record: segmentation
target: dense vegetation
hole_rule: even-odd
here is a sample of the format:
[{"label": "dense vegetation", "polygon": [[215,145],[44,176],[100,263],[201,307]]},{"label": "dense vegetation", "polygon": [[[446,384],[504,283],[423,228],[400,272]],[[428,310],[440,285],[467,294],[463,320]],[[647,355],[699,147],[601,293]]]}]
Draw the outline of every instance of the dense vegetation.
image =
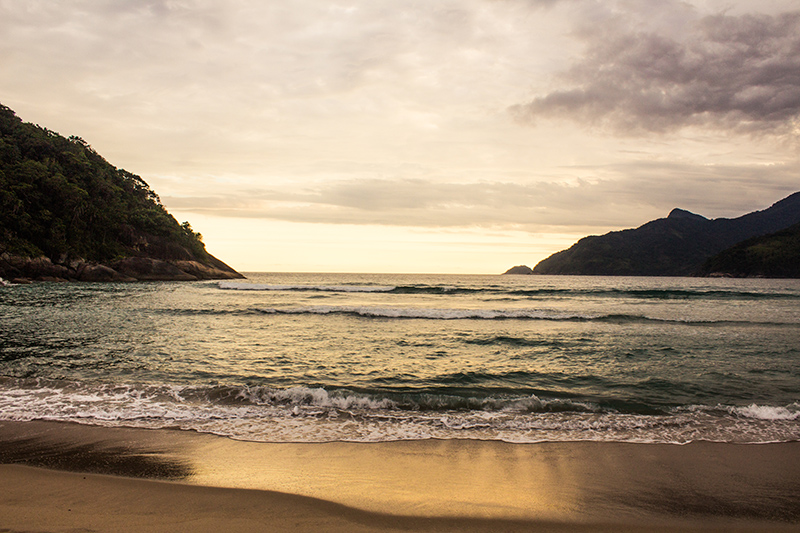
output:
[{"label": "dense vegetation", "polygon": [[532,272],[539,274],[672,276],[694,275],[702,272],[703,263],[716,254],[747,239],[779,231],[800,222],[800,193],[795,193],[765,210],[755,212],[733,219],[710,219],[679,209],[673,210],[668,217],[649,222],[638,228],[583,238],[570,248],[552,255],[536,265]]},{"label": "dense vegetation", "polygon": [[720,274],[738,277],[764,277],[787,278],[800,278],[800,224],[796,224],[784,230],[773,234],[747,240],[713,257],[706,262],[701,270],[701,274],[708,275]]},{"label": "dense vegetation", "polygon": [[26,257],[46,256],[54,262],[63,263],[73,258],[97,261],[109,261],[117,258],[142,255],[167,260],[198,260],[205,263],[209,258],[199,234],[194,232],[188,223],[179,224],[165,209],[158,197],[140,177],[110,164],[79,137],[66,138],[45,128],[22,122],[10,108],[0,105],[0,253]]}]

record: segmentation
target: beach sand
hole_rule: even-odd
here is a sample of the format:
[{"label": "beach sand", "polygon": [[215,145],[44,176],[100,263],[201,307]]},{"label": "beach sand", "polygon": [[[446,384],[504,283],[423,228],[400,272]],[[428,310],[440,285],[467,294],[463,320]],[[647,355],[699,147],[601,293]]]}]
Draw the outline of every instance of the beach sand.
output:
[{"label": "beach sand", "polygon": [[589,442],[521,444],[475,441],[421,441],[367,444],[345,443],[307,444],[253,443],[176,430],[112,429],[50,422],[0,422],[0,531],[567,531],[800,531],[800,443],[753,445],[695,443],[683,446]]}]

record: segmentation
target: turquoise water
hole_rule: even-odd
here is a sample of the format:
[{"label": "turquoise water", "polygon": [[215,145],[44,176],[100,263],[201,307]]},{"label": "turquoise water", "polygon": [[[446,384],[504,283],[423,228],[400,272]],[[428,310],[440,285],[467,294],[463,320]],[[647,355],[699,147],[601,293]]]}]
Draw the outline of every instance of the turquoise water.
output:
[{"label": "turquoise water", "polygon": [[530,442],[576,440],[683,443],[698,440],[737,442],[791,441],[800,439],[800,280],[732,280],[728,279],[314,274],[251,274],[246,281],[113,284],[38,284],[0,288],[0,418],[8,420],[63,420],[104,426],[172,427],[209,432],[246,440],[314,442],[340,440],[368,442],[408,439],[461,438]]}]

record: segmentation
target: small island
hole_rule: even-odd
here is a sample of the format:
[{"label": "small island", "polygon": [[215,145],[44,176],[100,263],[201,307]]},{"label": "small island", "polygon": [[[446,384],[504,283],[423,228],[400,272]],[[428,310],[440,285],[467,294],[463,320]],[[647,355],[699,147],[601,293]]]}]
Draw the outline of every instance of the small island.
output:
[{"label": "small island", "polygon": [[66,138],[41,126],[23,122],[9,107],[0,105],[0,277],[19,283],[38,281],[182,281],[242,278],[241,274],[207,252],[200,233],[195,233],[188,222],[179,223],[163,206],[158,196],[141,177],[110,164],[78,136]]},{"label": "small island", "polygon": [[519,265],[511,268],[502,274],[505,275],[533,275],[533,270],[529,267],[525,265]]}]

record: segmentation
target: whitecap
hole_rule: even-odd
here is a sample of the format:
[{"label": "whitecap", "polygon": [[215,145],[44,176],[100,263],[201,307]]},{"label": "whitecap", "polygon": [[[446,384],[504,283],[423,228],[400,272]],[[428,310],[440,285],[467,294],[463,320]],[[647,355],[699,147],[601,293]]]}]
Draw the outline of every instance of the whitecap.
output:
[{"label": "whitecap", "polygon": [[744,417],[762,420],[796,420],[800,419],[800,405],[794,403],[786,407],[776,406],[765,406],[754,404],[744,407],[734,407],[730,409],[732,413]]}]

